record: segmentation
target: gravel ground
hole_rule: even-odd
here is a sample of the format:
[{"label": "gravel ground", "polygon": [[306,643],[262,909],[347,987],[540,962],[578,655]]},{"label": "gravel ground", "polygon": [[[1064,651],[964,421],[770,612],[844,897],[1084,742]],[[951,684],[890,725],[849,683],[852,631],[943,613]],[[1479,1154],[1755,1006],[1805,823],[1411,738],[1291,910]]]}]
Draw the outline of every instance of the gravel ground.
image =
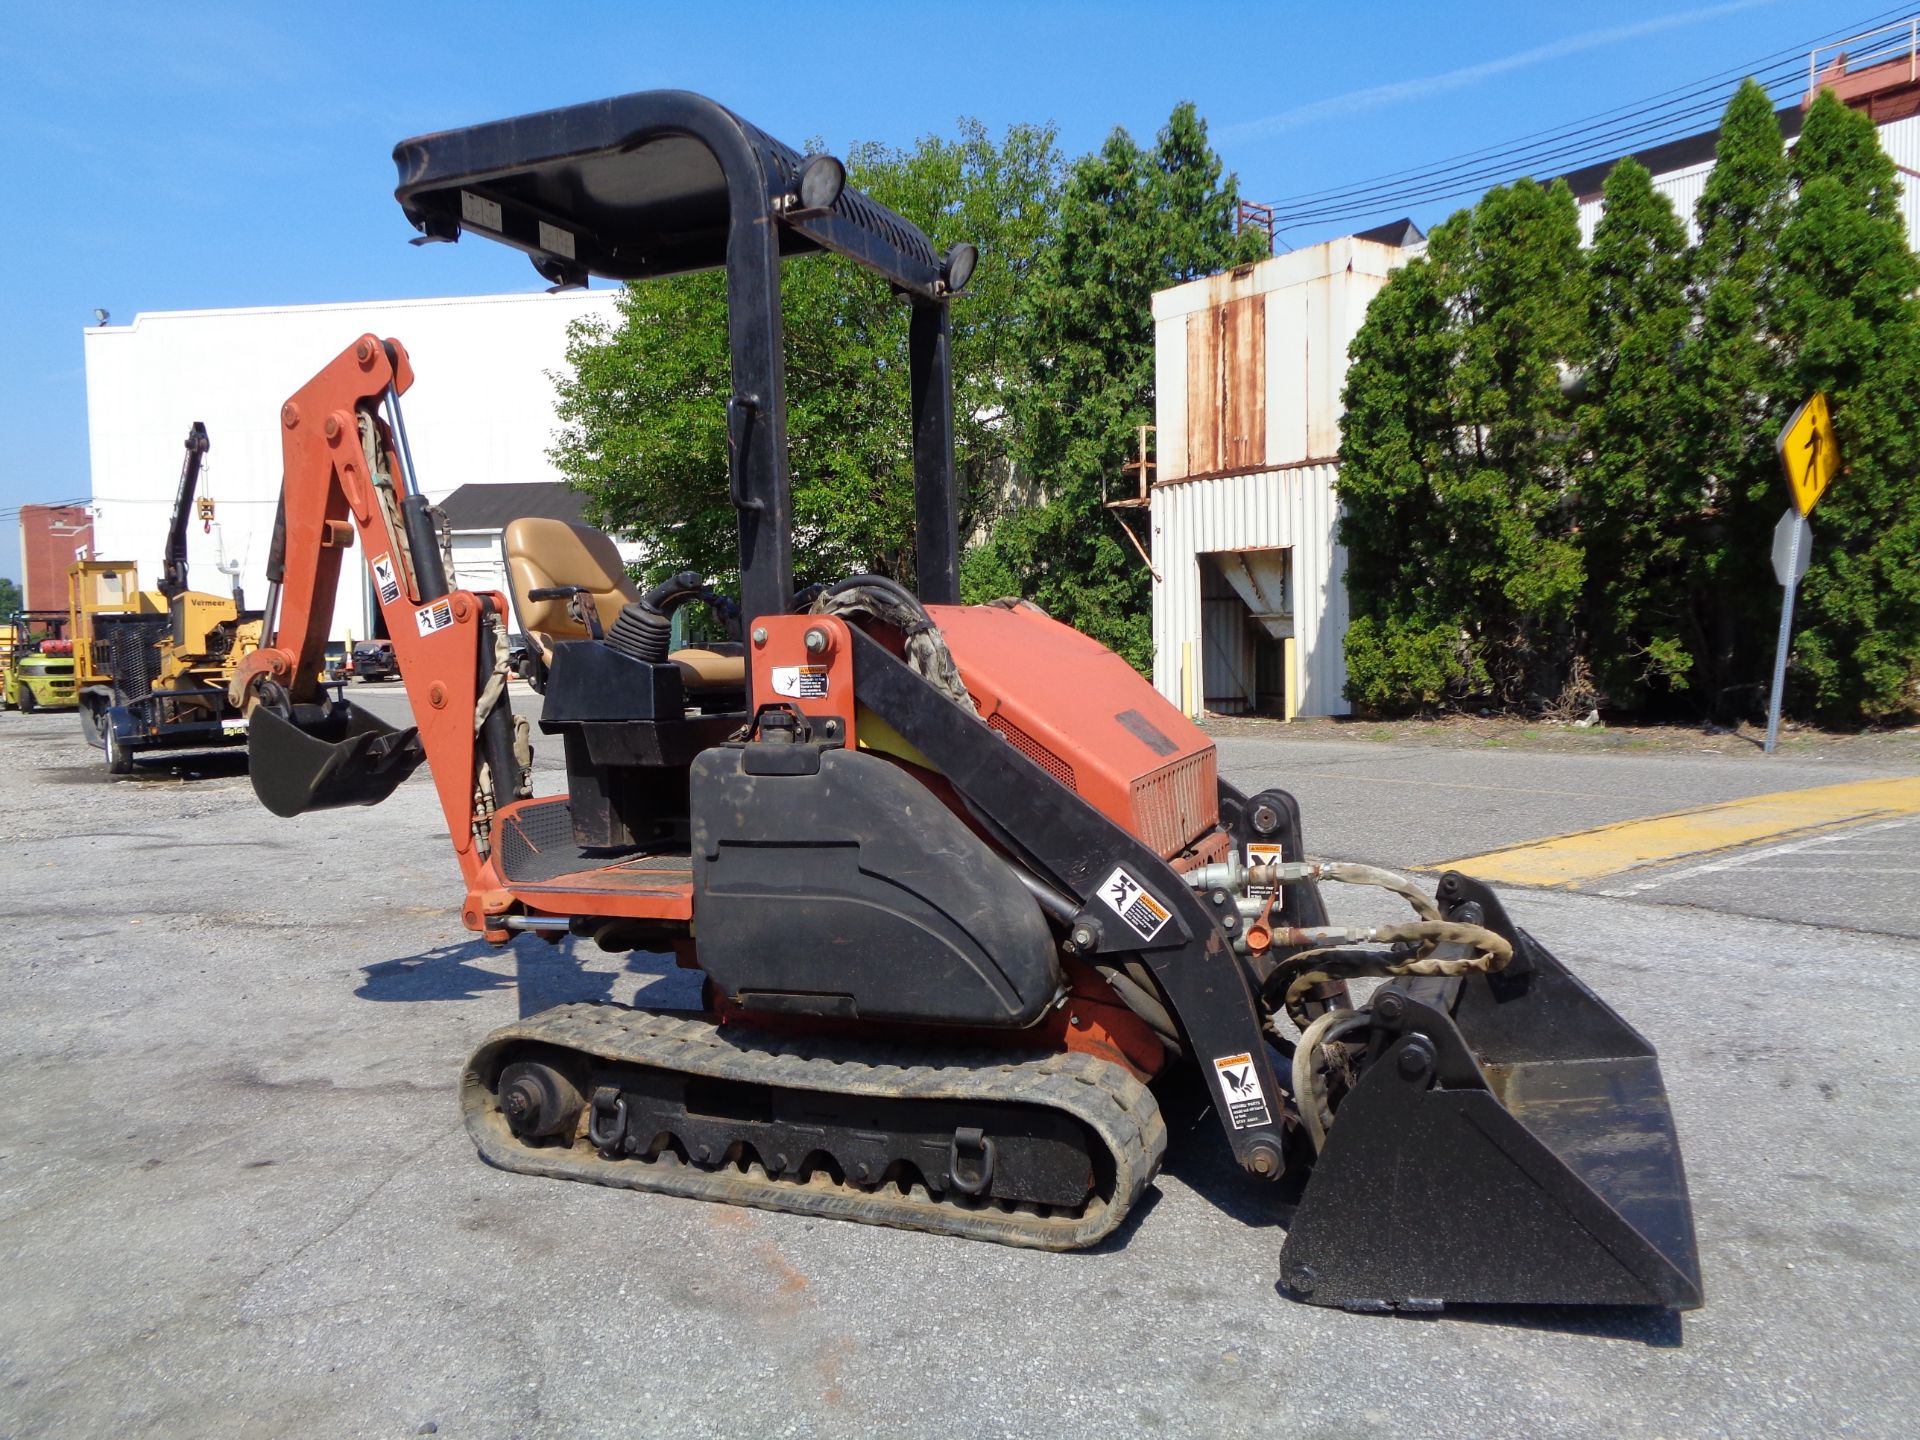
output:
[{"label": "gravel ground", "polygon": [[[1294,1304],[1275,1293],[1282,1215],[1272,1191],[1224,1166],[1218,1134],[1178,1113],[1170,1163],[1134,1222],[1095,1252],[1057,1256],[517,1177],[479,1164],[458,1125],[453,1082],[466,1051],[495,1024],[569,998],[687,1004],[685,973],[528,939],[496,953],[457,928],[458,877],[424,776],[381,807],[278,821],[259,809],[233,763],[110,783],[66,716],[0,716],[0,958],[9,980],[0,1031],[11,1101],[0,1120],[0,1435],[460,1436],[952,1434],[1241,1433],[1495,1436],[1904,1435],[1920,1397],[1907,1338],[1920,1323],[1916,1182],[1920,942],[1863,928],[1840,930],[1608,896],[1510,892],[1514,913],[1661,1048],[1693,1184],[1709,1305],[1684,1319],[1627,1312],[1462,1311],[1435,1319],[1357,1317]],[[1321,836],[1391,835],[1378,784],[1334,769],[1316,774],[1308,824]],[[1426,826],[1467,830],[1477,790],[1421,789]],[[1254,737],[1227,749],[1228,775],[1261,784],[1289,763]],[[1651,798],[1667,792],[1657,756],[1619,762]],[[1497,784],[1469,768],[1449,784]]]}]

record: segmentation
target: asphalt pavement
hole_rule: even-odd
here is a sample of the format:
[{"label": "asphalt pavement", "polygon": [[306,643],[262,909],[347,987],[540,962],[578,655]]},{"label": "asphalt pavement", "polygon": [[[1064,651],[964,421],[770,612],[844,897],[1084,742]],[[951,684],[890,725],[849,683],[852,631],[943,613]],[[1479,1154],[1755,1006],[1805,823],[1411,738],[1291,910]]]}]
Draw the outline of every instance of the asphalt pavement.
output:
[{"label": "asphalt pavement", "polygon": [[[1660,1048],[1692,1184],[1708,1300],[1699,1313],[1462,1310],[1431,1318],[1349,1316],[1294,1303],[1275,1290],[1285,1215],[1272,1190],[1227,1166],[1213,1121],[1177,1123],[1168,1165],[1135,1218],[1096,1251],[1057,1256],[498,1173],[477,1161],[456,1117],[455,1080],[466,1053],[492,1026],[570,998],[690,1004],[690,977],[659,961],[526,938],[495,952],[458,927],[458,875],[424,774],[380,807],[277,820],[260,809],[235,758],[111,782],[68,716],[0,717],[0,958],[9,980],[0,1025],[9,1099],[0,1119],[0,1435],[466,1436],[1211,1433],[1420,1437],[1905,1435],[1920,1395],[1909,1338],[1920,1324],[1919,1111],[1920,948],[1910,922],[1919,825],[1835,831],[1836,842],[1703,871],[1698,860],[1633,877],[1646,891],[1506,890],[1512,913]],[[1246,790],[1283,782],[1301,796],[1312,851],[1409,867],[1737,796],[1872,777],[1858,767],[1662,755],[1585,757],[1276,738],[1223,739],[1223,771]],[[1376,912],[1367,895],[1342,894],[1341,913]],[[548,741],[540,787],[560,785]]]}]

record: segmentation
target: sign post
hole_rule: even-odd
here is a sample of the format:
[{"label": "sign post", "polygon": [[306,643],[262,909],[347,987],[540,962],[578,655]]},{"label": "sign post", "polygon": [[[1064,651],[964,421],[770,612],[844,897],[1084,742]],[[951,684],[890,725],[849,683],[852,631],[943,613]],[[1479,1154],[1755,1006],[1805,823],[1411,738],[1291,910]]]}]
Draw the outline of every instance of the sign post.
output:
[{"label": "sign post", "polygon": [[1813,532],[1806,518],[1839,469],[1839,456],[1826,395],[1817,392],[1796,411],[1778,437],[1776,447],[1794,502],[1775,528],[1772,551],[1773,568],[1784,593],[1770,696],[1764,751],[1771,755],[1776,747],[1797,586],[1809,567]]}]

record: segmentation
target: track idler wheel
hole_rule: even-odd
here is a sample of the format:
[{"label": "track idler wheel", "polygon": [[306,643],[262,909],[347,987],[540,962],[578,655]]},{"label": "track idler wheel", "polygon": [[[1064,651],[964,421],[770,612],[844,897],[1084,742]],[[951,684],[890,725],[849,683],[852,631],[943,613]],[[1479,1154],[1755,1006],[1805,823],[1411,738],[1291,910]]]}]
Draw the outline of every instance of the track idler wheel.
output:
[{"label": "track idler wheel", "polygon": [[565,1075],[548,1065],[534,1060],[510,1064],[501,1074],[498,1090],[498,1104],[515,1136],[524,1140],[573,1134],[585,1102],[579,1090]]}]

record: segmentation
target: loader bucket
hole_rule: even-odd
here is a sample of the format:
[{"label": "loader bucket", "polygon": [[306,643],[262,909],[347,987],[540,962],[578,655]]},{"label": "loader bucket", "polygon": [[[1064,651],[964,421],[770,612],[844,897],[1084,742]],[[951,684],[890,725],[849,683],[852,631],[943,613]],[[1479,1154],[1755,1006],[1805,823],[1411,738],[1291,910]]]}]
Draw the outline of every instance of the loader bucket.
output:
[{"label": "loader bucket", "polygon": [[308,811],[377,803],[391,794],[425,758],[415,728],[398,729],[345,699],[328,706],[296,706],[291,718],[263,705],[253,711],[249,724],[250,773],[255,793],[265,807],[277,815],[288,818]]},{"label": "loader bucket", "polygon": [[1340,1104],[1282,1250],[1282,1282],[1300,1299],[1355,1310],[1434,1310],[1451,1303],[1653,1306],[1688,1310],[1702,1304],[1701,1278],[1690,1203],[1672,1115],[1654,1050],[1642,1037],[1533,939],[1514,927],[1491,890],[1451,872],[1442,879],[1437,897],[1450,917],[1485,924],[1515,942],[1515,960],[1499,975],[1397,981],[1375,993],[1369,1065]]}]

